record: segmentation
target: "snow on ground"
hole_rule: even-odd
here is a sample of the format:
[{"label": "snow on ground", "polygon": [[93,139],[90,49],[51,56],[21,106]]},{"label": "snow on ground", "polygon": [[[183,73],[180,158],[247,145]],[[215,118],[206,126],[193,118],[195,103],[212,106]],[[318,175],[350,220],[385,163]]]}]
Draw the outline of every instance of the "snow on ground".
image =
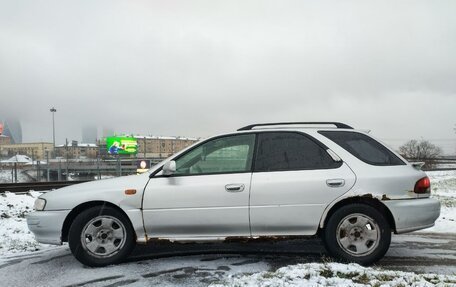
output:
[{"label": "snow on ground", "polygon": [[[4,168],[0,170],[0,183],[11,183],[12,181],[12,174],[11,169],[7,168]],[[24,174],[22,172],[19,168],[17,171],[18,182],[28,182],[29,178]]]},{"label": "snow on ground", "polygon": [[356,264],[326,263],[307,263],[287,266],[278,269],[274,272],[262,272],[249,275],[237,275],[231,276],[222,282],[216,284],[212,284],[213,287],[230,286],[313,286],[354,286],[358,287],[367,286],[391,286],[395,287],[404,286],[456,286],[456,275],[418,274],[410,272],[394,271],[370,268],[366,268]]},{"label": "snow on ground", "polygon": [[456,233],[456,169],[451,171],[430,171],[426,172],[431,181],[431,193],[432,197],[437,198],[441,203],[441,215],[437,220],[435,226],[431,228],[422,230],[421,232],[435,232],[452,233]]},{"label": "snow on ground", "polygon": [[48,245],[41,244],[36,241],[32,233],[28,229],[25,216],[33,210],[33,206],[35,199],[42,193],[36,192],[32,192],[25,194],[17,194],[6,192],[8,193],[0,194],[0,256],[25,251],[36,251],[44,248]]}]

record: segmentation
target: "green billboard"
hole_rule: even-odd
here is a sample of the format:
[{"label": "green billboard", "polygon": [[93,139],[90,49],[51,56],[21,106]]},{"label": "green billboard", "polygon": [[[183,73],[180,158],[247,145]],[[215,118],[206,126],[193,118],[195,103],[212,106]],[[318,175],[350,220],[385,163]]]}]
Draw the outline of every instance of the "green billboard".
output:
[{"label": "green billboard", "polygon": [[107,150],[109,154],[114,155],[124,155],[137,154],[137,140],[136,138],[128,137],[107,137],[106,140]]}]

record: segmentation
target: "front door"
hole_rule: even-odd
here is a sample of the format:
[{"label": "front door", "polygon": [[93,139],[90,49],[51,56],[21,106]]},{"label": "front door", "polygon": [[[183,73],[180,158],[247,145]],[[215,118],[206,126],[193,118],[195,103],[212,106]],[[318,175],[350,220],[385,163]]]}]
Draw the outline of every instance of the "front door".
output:
[{"label": "front door", "polygon": [[143,208],[145,229],[149,238],[201,239],[234,236],[250,236],[248,205],[250,188],[252,162],[255,142],[255,134],[242,134],[211,139],[197,146],[176,158],[176,173],[170,176],[164,176],[160,173],[150,179],[144,194]]}]

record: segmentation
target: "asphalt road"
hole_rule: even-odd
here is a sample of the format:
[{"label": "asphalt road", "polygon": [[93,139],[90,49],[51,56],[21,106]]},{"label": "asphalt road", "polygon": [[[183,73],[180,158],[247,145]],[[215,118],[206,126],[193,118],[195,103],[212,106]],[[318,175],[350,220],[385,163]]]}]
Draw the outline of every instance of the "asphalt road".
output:
[{"label": "asphalt road", "polygon": [[[66,245],[43,251],[0,258],[0,286],[156,286],[206,286],[214,282],[219,282],[229,275],[273,270],[291,264],[314,262],[323,262],[329,259],[318,237],[306,240],[295,240],[276,242],[225,243],[215,244],[177,244],[163,243],[137,247],[128,262],[118,265],[101,268],[91,268],[83,266],[73,258]],[[404,235],[395,235],[388,253],[376,266],[386,269],[409,271],[420,273],[456,274],[456,234],[434,234],[412,233]]]}]

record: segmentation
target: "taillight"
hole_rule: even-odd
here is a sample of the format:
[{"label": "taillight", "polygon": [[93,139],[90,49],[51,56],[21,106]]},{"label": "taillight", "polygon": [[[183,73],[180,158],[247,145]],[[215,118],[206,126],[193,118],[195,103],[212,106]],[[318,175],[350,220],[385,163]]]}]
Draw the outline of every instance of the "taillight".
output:
[{"label": "taillight", "polygon": [[430,193],[430,181],[428,177],[424,177],[417,181],[414,188],[414,192],[418,194],[429,193]]}]

